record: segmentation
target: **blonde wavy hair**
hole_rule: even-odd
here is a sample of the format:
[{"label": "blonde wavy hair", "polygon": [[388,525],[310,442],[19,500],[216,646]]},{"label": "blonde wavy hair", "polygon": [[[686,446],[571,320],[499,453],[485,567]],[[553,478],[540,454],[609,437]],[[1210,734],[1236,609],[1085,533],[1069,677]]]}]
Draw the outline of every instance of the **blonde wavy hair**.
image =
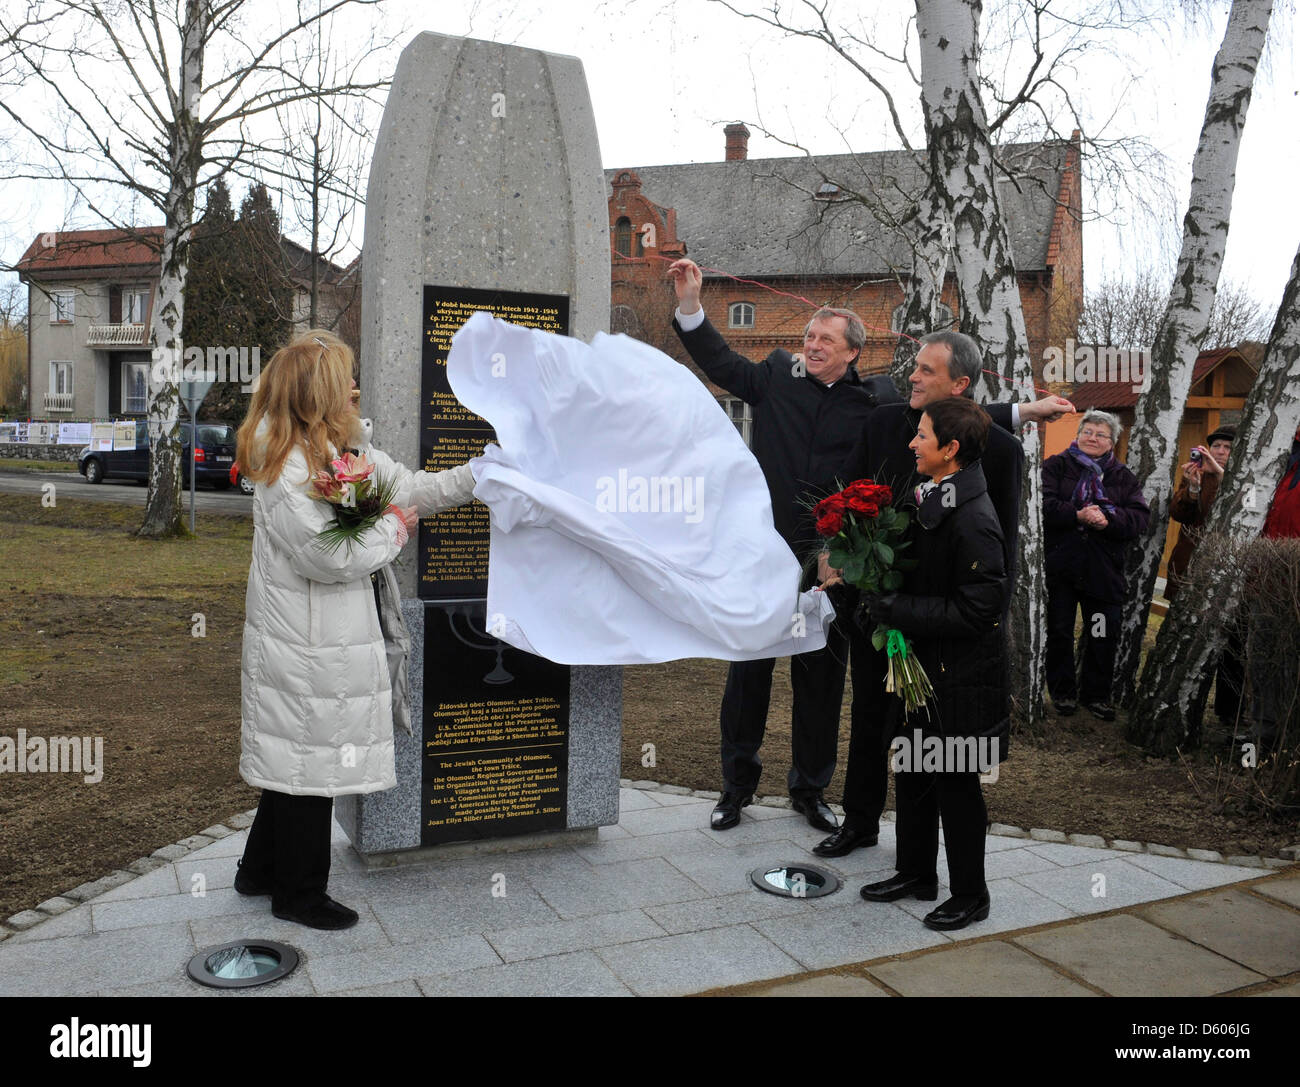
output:
[{"label": "blonde wavy hair", "polygon": [[[359,418],[350,394],[355,364],[353,351],[334,333],[312,328],[279,349],[260,373],[245,420],[238,430],[236,456],[244,477],[268,485],[276,483],[293,448],[301,446],[312,475],[326,468],[331,458],[330,445],[339,452],[349,443]],[[267,430],[262,436],[257,433],[265,419]]]}]

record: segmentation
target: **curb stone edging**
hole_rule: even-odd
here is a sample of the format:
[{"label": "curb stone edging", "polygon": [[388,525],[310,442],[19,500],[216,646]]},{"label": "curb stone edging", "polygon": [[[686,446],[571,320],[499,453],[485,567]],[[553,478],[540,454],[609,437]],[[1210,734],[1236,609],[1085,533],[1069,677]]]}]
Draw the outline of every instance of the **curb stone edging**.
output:
[{"label": "curb stone edging", "polygon": [[52,918],[93,900],[105,893],[177,860],[251,825],[256,809],[234,815],[224,823],[215,824],[176,843],[161,847],[150,854],[94,880],[86,881],[67,891],[54,895],[30,909],[22,911],[0,922],[0,943],[19,932],[25,932]]}]

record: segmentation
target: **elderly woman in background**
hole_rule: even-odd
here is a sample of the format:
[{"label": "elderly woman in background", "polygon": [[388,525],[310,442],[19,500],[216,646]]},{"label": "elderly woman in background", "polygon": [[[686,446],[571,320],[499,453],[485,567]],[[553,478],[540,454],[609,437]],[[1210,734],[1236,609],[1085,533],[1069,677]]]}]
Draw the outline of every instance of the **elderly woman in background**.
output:
[{"label": "elderly woman in background", "polygon": [[[1113,454],[1122,429],[1116,415],[1093,409],[1084,413],[1075,440],[1065,452],[1048,458],[1043,465],[1043,503],[1048,601],[1047,680],[1054,707],[1063,717],[1075,713],[1080,702],[1101,720],[1115,719],[1110,699],[1116,641],[1125,589],[1124,557],[1127,546],[1146,529],[1150,512],[1136,476]],[[1081,677],[1075,673],[1074,630],[1078,609],[1083,611],[1083,656]]]}]

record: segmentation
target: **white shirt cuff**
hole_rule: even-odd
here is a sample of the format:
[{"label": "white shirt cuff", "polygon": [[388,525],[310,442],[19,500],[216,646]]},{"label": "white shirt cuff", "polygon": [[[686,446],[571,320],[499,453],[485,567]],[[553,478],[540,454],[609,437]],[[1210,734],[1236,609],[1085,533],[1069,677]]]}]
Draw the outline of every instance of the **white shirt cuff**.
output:
[{"label": "white shirt cuff", "polygon": [[679,308],[677,308],[674,315],[680,328],[684,332],[692,331],[701,326],[705,318],[705,314],[702,307],[692,314],[684,316]]},{"label": "white shirt cuff", "polygon": [[1019,404],[1012,404],[1011,409],[1011,420],[1013,428],[1021,426]]}]

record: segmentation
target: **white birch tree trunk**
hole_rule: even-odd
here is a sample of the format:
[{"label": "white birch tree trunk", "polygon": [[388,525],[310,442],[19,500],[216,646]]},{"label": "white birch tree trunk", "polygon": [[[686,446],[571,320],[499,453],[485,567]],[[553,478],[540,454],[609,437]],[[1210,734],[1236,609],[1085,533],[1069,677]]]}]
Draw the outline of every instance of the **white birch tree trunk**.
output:
[{"label": "white birch tree trunk", "polygon": [[[979,0],[917,0],[917,29],[920,46],[922,95],[930,157],[930,173],[944,218],[952,223],[961,330],[977,340],[991,372],[979,384],[977,396],[983,401],[1006,399],[1008,390],[1033,390],[1033,376],[1012,252],[998,200],[994,159],[978,85]],[[1010,619],[1011,678],[1017,718],[1027,724],[1041,716],[1045,669],[1045,589],[1042,548],[1040,441],[1037,427],[1028,427],[1022,437],[1026,460],[1019,539],[1018,567]]]},{"label": "white birch tree trunk", "polygon": [[1130,722],[1129,737],[1153,752],[1170,756],[1186,741],[1190,721],[1199,701],[1201,682],[1222,651],[1228,625],[1241,600],[1244,588],[1235,548],[1217,541],[1246,541],[1259,536],[1269,502],[1288,458],[1291,441],[1300,423],[1300,253],[1298,249],[1260,370],[1247,401],[1229,462],[1184,587],[1176,597],[1145,666]]},{"label": "white birch tree trunk", "polygon": [[1208,104],[1195,157],[1183,241],[1169,301],[1153,345],[1148,382],[1137,403],[1126,463],[1141,482],[1151,513],[1147,531],[1130,550],[1126,565],[1125,601],[1113,680],[1113,702],[1130,705],[1157,574],[1166,538],[1179,431],[1195,363],[1208,325],[1227,240],[1238,153],[1256,70],[1265,41],[1273,0],[1233,0],[1224,37],[1214,62]]},{"label": "white birch tree trunk", "polygon": [[909,390],[907,379],[913,370],[920,337],[935,329],[951,246],[952,230],[936,196],[935,184],[931,181],[917,202],[917,231],[912,243],[912,269],[904,291],[904,309],[889,375],[900,392],[906,397]]},{"label": "white birch tree trunk", "polygon": [[181,534],[181,438],[179,424],[179,383],[183,356],[184,297],[197,177],[203,146],[196,117],[202,78],[207,15],[204,0],[186,0],[186,19],[183,32],[178,88],[171,96],[174,109],[168,139],[169,183],[165,202],[160,281],[152,321],[154,352],[151,369],[147,418],[152,448],[144,519],[136,535],[153,538]]}]

